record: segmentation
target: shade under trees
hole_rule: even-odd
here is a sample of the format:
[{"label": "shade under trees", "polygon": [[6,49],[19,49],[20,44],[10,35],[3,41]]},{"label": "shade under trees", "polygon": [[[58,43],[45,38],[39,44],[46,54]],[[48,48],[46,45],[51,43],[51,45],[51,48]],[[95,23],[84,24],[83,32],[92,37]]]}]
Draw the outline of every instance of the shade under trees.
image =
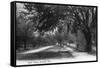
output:
[{"label": "shade under trees", "polygon": [[[38,4],[33,4],[25,3],[23,8],[25,11],[18,12],[19,14],[19,16],[17,18],[17,27],[19,28],[16,28],[17,32],[17,35],[18,39],[17,39],[19,42],[19,38],[23,38],[20,40],[24,42],[24,43],[25,48],[24,46],[25,49],[27,45],[26,46],[26,42],[29,42],[30,39],[32,44],[33,43],[35,46],[42,46],[42,44],[43,43],[39,44],[38,43],[35,45],[35,41],[39,42],[38,41],[38,39],[42,40],[44,40],[40,42],[46,41],[43,44],[48,45],[52,45],[49,43],[57,44],[55,43],[59,43],[61,47],[62,46],[64,41],[69,42],[68,40],[69,40],[71,36],[68,36],[71,34],[75,36],[76,40],[80,40],[80,38],[77,38],[79,34],[78,35],[79,31],[80,31],[82,35],[79,36],[83,36],[85,41],[84,43],[85,47],[83,51],[90,52],[92,51],[93,40],[94,41],[96,45],[96,36],[97,20],[97,8],[95,7],[76,6],[68,6],[54,5]],[[50,32],[55,33],[51,35],[50,36]],[[77,41],[77,45],[79,46],[80,45]],[[49,34],[48,35],[45,33],[49,32]],[[37,33],[37,36],[35,36],[35,33]],[[76,42],[75,40],[73,41],[73,40],[71,41]],[[57,29],[55,32],[56,27]],[[82,47],[82,44],[81,45]]]}]

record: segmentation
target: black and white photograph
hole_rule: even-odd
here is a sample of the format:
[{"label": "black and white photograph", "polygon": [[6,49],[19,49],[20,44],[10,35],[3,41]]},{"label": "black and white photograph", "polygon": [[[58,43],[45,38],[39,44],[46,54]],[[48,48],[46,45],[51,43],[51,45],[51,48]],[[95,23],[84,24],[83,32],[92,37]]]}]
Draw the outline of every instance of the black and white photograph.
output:
[{"label": "black and white photograph", "polygon": [[97,61],[97,6],[82,5],[78,5],[58,4],[44,3],[26,2],[16,2],[15,5],[16,10],[14,12],[16,13],[14,14],[16,19],[14,25],[15,23],[14,29],[15,27],[15,33],[14,37],[15,41],[14,40],[15,45],[14,46],[15,48],[13,49],[16,54],[15,57],[16,65],[20,66],[21,65],[27,65],[50,64],[65,63],[82,62]]}]

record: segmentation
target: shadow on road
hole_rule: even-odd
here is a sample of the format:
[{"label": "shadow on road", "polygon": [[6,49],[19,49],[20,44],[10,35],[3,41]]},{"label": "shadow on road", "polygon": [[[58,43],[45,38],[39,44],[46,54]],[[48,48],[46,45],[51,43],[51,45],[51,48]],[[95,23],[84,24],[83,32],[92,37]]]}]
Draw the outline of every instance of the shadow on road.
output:
[{"label": "shadow on road", "polygon": [[64,57],[69,58],[70,58],[74,57],[71,52],[68,51],[64,52],[66,51],[62,52],[40,52],[36,53],[22,54],[17,54],[17,55],[16,59],[19,60],[34,60],[47,59],[60,58],[66,58]]}]

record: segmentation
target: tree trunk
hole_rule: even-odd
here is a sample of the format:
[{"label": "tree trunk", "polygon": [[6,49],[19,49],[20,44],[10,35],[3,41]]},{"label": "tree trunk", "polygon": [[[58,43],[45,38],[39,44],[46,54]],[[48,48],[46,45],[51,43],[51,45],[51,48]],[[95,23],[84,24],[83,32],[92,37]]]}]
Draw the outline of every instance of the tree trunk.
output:
[{"label": "tree trunk", "polygon": [[85,51],[87,52],[91,52],[92,49],[91,42],[92,44],[91,39],[91,33],[89,28],[82,30],[86,39],[86,47]]},{"label": "tree trunk", "polygon": [[23,40],[24,44],[24,50],[26,50],[26,39]]}]

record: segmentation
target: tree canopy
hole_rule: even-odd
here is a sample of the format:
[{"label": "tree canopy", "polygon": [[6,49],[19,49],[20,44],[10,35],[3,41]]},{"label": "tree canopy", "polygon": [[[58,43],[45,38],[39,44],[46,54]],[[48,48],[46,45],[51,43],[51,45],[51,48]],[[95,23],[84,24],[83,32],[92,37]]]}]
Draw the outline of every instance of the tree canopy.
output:
[{"label": "tree canopy", "polygon": [[[61,41],[58,43],[61,43],[64,38],[66,39],[69,33],[70,32],[76,34],[78,33],[78,30],[82,31],[82,33],[83,33],[86,40],[87,46],[86,50],[87,52],[91,51],[92,37],[93,34],[96,35],[96,33],[92,31],[95,29],[96,29],[97,25],[96,22],[97,24],[97,15],[96,11],[97,13],[96,7],[93,7],[89,6],[91,7],[81,6],[71,6],[65,5],[67,6],[63,5],[54,5],[40,4],[36,4],[24,3],[22,9],[19,11],[18,9],[20,8],[17,8],[18,12],[16,13],[17,15],[17,29],[15,29],[19,32],[17,32],[20,36],[24,36],[23,35],[28,37],[31,38],[33,37],[34,32],[36,32],[40,35],[42,36],[46,33],[44,32],[52,31],[53,33],[55,29],[58,28],[56,32],[55,31],[55,36],[59,36],[59,40],[57,41]],[[58,38],[54,37],[57,39],[58,39]]]}]

